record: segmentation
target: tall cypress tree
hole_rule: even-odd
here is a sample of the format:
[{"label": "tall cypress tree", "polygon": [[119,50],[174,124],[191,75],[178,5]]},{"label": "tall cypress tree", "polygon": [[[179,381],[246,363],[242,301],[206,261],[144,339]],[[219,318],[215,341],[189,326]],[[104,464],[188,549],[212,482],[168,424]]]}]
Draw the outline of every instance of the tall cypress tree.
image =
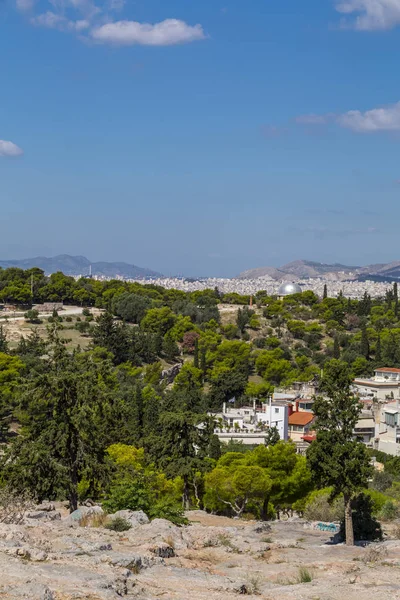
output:
[{"label": "tall cypress tree", "polygon": [[340,358],[340,346],[337,334],[334,339],[333,356],[333,358],[338,359]]},{"label": "tall cypress tree", "polygon": [[323,486],[332,486],[333,490],[331,495],[332,499],[343,493],[345,508],[345,523],[346,545],[354,545],[353,519],[352,502],[362,489],[366,487],[373,470],[364,444],[354,439],[353,432],[361,411],[361,406],[358,399],[351,394],[352,379],[349,367],[345,362],[333,360],[326,364],[320,390],[323,395],[316,398],[313,409],[317,418],[315,427],[317,431],[317,437],[308,450],[307,455],[307,460],[316,483]]},{"label": "tall cypress tree", "polygon": [[0,325],[0,352],[7,354],[8,352],[8,344],[7,335],[3,325]]},{"label": "tall cypress tree", "polygon": [[380,364],[382,360],[381,339],[381,338],[379,334],[378,337],[376,344],[375,353],[375,358],[376,366],[380,366]]},{"label": "tall cypress tree", "polygon": [[203,346],[200,350],[200,354],[199,367],[202,371],[204,375],[205,374],[207,369],[206,354],[206,350]]},{"label": "tall cypress tree", "polygon": [[199,368],[199,344],[198,339],[196,336],[194,343],[194,359],[193,364],[195,368]]},{"label": "tall cypress tree", "polygon": [[367,331],[365,326],[363,326],[361,334],[360,351],[361,355],[368,360],[370,359],[370,347],[368,335]]},{"label": "tall cypress tree", "polygon": [[323,299],[326,299],[328,297],[327,284],[324,284],[323,293]]}]

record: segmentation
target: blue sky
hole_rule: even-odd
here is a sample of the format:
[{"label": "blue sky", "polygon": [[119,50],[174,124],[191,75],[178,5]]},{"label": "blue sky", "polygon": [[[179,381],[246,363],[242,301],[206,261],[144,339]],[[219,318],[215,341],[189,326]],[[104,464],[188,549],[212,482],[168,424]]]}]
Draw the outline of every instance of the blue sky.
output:
[{"label": "blue sky", "polygon": [[201,0],[36,0],[4,0],[0,4],[0,182],[1,216],[0,257],[4,259],[63,253],[87,255],[91,260],[122,260],[170,274],[232,276],[245,269],[265,265],[279,265],[298,258],[356,265],[400,259],[397,230],[400,216],[400,83],[397,75],[400,38],[400,0]]}]

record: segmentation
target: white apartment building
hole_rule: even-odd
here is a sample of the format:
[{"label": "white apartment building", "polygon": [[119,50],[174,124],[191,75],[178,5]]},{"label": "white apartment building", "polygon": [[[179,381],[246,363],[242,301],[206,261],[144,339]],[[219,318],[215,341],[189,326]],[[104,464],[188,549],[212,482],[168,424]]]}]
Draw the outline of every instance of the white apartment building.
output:
[{"label": "white apartment building", "polygon": [[375,433],[374,448],[389,454],[396,456],[400,456],[400,404],[399,400],[376,404],[374,408]]},{"label": "white apartment building", "polygon": [[389,367],[381,367],[383,368],[376,369],[374,377],[368,379],[356,378],[353,383],[356,390],[361,397],[369,397],[381,400],[400,399],[400,369]]},{"label": "white apartment building", "polygon": [[280,439],[284,440],[288,440],[288,422],[289,408],[287,404],[283,402],[276,402],[264,403],[258,408],[254,399],[253,406],[246,406],[238,408],[232,407],[228,403],[224,403],[222,412],[213,415],[215,422],[215,432],[221,441],[228,442],[231,440],[238,441],[243,441],[244,444],[261,444],[265,443],[265,437],[269,427],[276,427],[279,433]]}]

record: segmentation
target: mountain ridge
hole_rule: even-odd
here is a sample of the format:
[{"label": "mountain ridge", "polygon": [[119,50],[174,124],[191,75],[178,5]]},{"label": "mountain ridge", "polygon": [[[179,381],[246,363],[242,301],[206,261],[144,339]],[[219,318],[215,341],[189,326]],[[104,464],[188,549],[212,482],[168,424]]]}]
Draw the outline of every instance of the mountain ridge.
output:
[{"label": "mountain ridge", "polygon": [[37,267],[41,269],[48,275],[55,272],[62,271],[65,275],[76,276],[80,275],[87,276],[91,266],[92,275],[98,276],[111,277],[119,276],[130,279],[139,279],[151,277],[162,277],[162,274],[152,270],[123,262],[108,262],[104,261],[92,262],[87,258],[83,256],[74,256],[66,254],[61,254],[54,257],[46,257],[40,256],[32,258],[3,260],[0,260],[0,268],[7,268],[13,267],[27,269]]},{"label": "mountain ridge", "polygon": [[274,280],[288,280],[295,281],[301,279],[325,278],[329,280],[343,280],[347,279],[358,280],[365,280],[370,276],[383,281],[393,279],[400,279],[400,261],[393,261],[389,263],[381,263],[364,266],[350,266],[337,263],[330,264],[304,260],[296,260],[279,267],[260,267],[253,269],[246,270],[238,275],[238,279],[255,279],[261,277]]}]

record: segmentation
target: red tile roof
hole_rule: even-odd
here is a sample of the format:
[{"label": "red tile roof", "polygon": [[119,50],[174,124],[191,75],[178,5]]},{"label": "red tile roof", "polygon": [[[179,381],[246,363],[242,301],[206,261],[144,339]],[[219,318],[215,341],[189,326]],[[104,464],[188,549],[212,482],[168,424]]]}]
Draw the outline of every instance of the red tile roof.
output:
[{"label": "red tile roof", "polygon": [[304,426],[307,425],[313,421],[315,417],[313,413],[305,412],[293,412],[289,417],[289,425],[300,425]]},{"label": "red tile roof", "polygon": [[398,368],[383,367],[381,368],[376,368],[375,371],[382,372],[389,372],[400,373],[400,369]]}]

